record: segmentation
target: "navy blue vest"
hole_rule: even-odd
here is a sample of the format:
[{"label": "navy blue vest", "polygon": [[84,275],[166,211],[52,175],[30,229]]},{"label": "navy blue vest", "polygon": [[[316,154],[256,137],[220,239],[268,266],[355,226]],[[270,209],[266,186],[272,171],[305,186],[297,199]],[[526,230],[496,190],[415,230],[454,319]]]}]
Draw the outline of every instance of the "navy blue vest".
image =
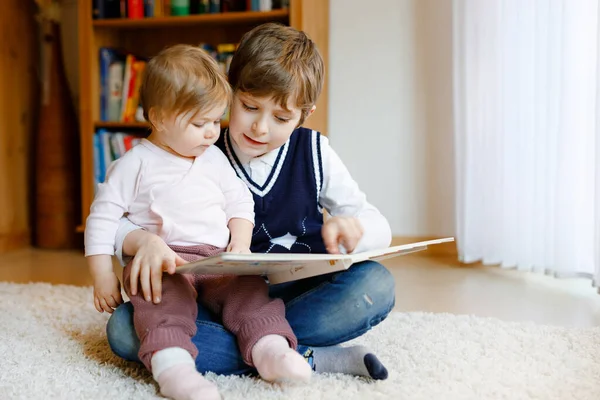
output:
[{"label": "navy blue vest", "polygon": [[286,144],[280,148],[275,164],[265,183],[261,186],[253,182],[241,165],[233,150],[228,131],[224,131],[216,144],[228,158],[238,175],[246,184],[252,192],[255,204],[255,224],[251,247],[251,251],[257,253],[326,253],[321,234],[323,219],[322,209],[318,201],[323,177],[319,132],[300,127],[295,130]]}]

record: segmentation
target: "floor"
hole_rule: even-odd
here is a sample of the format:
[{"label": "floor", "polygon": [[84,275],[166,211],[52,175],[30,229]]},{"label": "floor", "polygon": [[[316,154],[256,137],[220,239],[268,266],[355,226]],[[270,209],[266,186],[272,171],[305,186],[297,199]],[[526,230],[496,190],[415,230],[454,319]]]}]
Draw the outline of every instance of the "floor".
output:
[{"label": "floor", "polygon": [[[415,311],[460,314],[472,314],[484,317],[493,317],[511,321],[529,321],[545,324],[572,327],[583,327],[600,326],[600,297],[587,279],[561,280],[541,275],[481,266],[464,266],[449,258],[410,255],[383,261],[395,277],[397,298],[395,311]],[[83,254],[76,251],[46,251],[34,249],[25,249],[0,255],[0,280],[22,283],[33,282],[46,282],[58,284],[92,285]],[[115,264],[116,271],[121,268]]]}]

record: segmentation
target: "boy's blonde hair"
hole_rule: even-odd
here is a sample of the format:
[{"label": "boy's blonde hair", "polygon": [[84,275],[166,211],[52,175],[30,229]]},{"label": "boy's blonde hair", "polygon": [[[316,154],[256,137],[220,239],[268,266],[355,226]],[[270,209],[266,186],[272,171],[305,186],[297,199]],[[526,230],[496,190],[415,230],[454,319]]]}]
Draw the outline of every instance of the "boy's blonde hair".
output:
[{"label": "boy's blonde hair", "polygon": [[149,61],[145,69],[140,91],[140,100],[146,120],[154,125],[155,121],[150,121],[150,109],[154,110],[156,117],[161,119],[167,116],[183,116],[188,120],[197,114],[207,112],[218,106],[228,105],[231,98],[231,88],[225,76],[214,59],[201,48],[189,45],[179,44],[165,49]]},{"label": "boy's blonde hair", "polygon": [[234,92],[239,90],[258,97],[271,97],[285,109],[290,95],[302,112],[299,125],[303,123],[315,104],[322,90],[324,78],[324,62],[314,42],[303,32],[290,27],[275,23],[267,23],[254,28],[243,36],[231,62],[228,77]]}]

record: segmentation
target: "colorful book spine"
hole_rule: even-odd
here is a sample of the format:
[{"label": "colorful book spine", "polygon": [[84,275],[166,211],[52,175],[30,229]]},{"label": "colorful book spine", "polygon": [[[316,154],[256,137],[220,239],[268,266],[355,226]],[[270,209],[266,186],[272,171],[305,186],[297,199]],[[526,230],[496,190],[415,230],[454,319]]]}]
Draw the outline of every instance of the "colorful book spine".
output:
[{"label": "colorful book spine", "polygon": [[212,13],[217,13],[221,12],[221,1],[219,0],[210,0],[209,7],[209,12]]},{"label": "colorful book spine", "polygon": [[171,0],[171,15],[176,16],[182,16],[189,15],[190,13],[190,0]]},{"label": "colorful book spine", "polygon": [[120,0],[94,0],[93,17],[97,19],[120,18]]},{"label": "colorful book spine", "polygon": [[115,121],[119,119],[118,112],[115,112],[120,105],[120,93],[122,89],[123,73],[123,63],[122,56],[116,50],[109,48],[100,48],[99,53],[100,93],[100,119],[103,121]]},{"label": "colorful book spine", "polygon": [[143,0],[128,0],[127,7],[127,17],[131,19],[137,19],[144,18],[144,4]]},{"label": "colorful book spine", "polygon": [[136,120],[135,116],[139,103],[139,92],[141,85],[144,70],[146,65],[146,61],[136,60],[133,64],[133,70],[132,75],[130,81],[130,89],[127,101],[127,105],[126,110],[124,121],[127,122],[132,122]]},{"label": "colorful book spine", "polygon": [[161,1],[159,0],[143,0],[144,8],[144,17],[154,17],[155,5],[155,3],[157,3]]}]

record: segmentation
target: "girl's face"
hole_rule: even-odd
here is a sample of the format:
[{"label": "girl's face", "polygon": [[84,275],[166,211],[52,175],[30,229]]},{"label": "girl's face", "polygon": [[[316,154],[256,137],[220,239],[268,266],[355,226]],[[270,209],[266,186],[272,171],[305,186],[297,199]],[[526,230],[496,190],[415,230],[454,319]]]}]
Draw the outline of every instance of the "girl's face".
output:
[{"label": "girl's face", "polygon": [[154,125],[160,127],[154,130],[148,139],[157,145],[173,154],[186,158],[194,158],[203,154],[206,149],[217,141],[220,133],[220,121],[227,105],[221,105],[203,113],[197,113],[188,120],[182,115],[170,115],[163,119],[161,124]]}]

